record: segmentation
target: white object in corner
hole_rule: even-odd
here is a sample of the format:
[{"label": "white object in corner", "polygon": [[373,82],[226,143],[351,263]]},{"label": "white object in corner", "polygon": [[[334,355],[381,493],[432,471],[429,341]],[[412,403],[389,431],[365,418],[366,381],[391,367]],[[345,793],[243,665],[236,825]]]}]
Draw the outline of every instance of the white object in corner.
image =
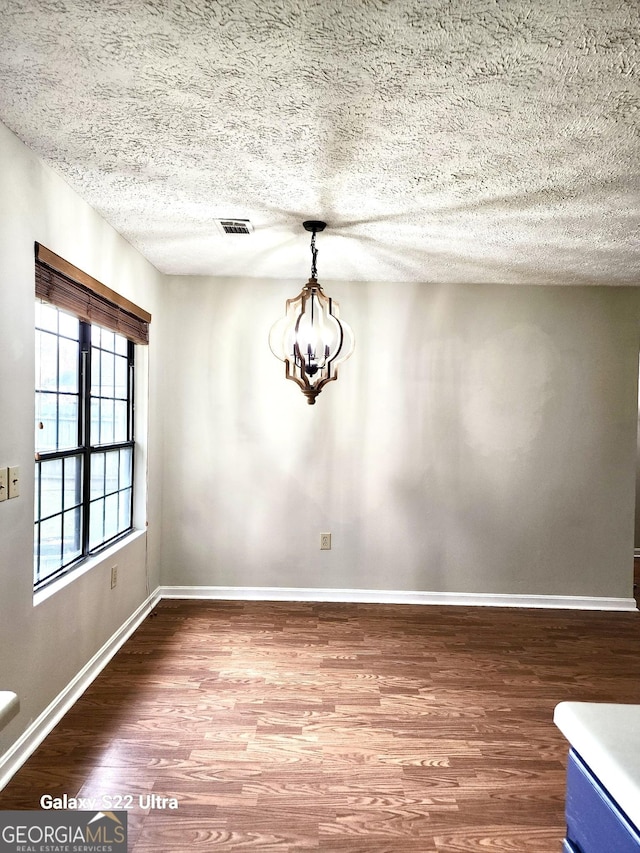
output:
[{"label": "white object in corner", "polygon": [[18,696],[14,692],[8,691],[0,691],[0,729],[4,728],[13,717],[15,717],[19,710],[20,706]]}]

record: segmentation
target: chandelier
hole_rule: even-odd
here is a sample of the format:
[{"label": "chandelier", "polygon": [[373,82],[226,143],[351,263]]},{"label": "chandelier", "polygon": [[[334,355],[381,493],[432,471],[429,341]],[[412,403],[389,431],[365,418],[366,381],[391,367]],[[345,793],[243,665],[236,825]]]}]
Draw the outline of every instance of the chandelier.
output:
[{"label": "chandelier", "polygon": [[285,362],[286,378],[295,381],[301,389],[310,405],[315,404],[316,398],[326,384],[337,379],[337,367],[352,354],[355,342],[351,328],[344,322],[339,320],[339,305],[325,294],[317,280],[317,250],[315,245],[316,233],[324,231],[326,222],[312,220],[303,222],[304,229],[311,233],[311,249],[312,259],[310,279],[297,296],[286,301],[285,315],[272,326],[269,336],[270,349],[276,357]]}]

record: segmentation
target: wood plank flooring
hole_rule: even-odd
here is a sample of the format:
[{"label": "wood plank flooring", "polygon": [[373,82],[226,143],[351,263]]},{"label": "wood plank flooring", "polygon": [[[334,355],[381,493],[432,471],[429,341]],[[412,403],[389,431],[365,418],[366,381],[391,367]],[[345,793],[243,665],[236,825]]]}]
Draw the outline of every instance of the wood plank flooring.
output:
[{"label": "wood plank flooring", "polygon": [[[38,809],[42,793],[87,797],[131,795],[128,848],[136,853],[181,853],[195,849],[369,853],[482,851],[559,852],[562,837],[567,744],[552,722],[553,707],[562,700],[640,703],[640,615],[567,611],[291,603],[166,601],[148,618],[0,795],[0,808]],[[177,799],[177,810],[148,807],[147,794]]]}]

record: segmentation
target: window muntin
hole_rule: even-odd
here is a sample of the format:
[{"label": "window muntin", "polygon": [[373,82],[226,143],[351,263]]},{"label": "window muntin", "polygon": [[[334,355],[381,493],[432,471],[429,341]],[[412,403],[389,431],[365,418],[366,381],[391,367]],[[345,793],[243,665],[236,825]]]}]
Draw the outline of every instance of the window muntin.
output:
[{"label": "window muntin", "polygon": [[36,455],[35,490],[34,587],[38,589],[61,575],[90,554],[96,552],[132,529],[134,444],[133,425],[133,372],[134,344],[121,335],[82,321],[54,306],[36,302],[36,422],[35,437]]}]

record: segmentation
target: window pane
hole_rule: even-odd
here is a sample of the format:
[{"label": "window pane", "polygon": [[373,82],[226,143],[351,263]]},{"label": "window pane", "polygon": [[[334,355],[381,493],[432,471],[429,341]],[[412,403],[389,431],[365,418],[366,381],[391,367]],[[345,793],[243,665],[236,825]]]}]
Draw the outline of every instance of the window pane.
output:
[{"label": "window pane", "polygon": [[91,411],[90,430],[90,445],[96,445],[100,443],[100,404],[101,402],[99,398],[92,398],[90,404]]},{"label": "window pane", "polygon": [[59,390],[68,392],[78,393],[78,342],[61,338],[59,341]]},{"label": "window pane", "polygon": [[107,496],[105,499],[105,527],[104,536],[105,540],[109,539],[117,534],[118,530],[118,493]]},{"label": "window pane", "polygon": [[77,341],[79,338],[79,322],[78,318],[66,313],[62,311],[59,311],[59,334]]},{"label": "window pane", "polygon": [[109,494],[118,490],[119,456],[119,451],[113,451],[105,454],[105,494]]},{"label": "window pane", "polygon": [[35,468],[34,497],[34,518],[37,522],[40,517],[39,507],[40,495],[40,463],[36,461]]},{"label": "window pane", "polygon": [[35,444],[35,450],[40,451],[55,450],[57,445],[57,395],[49,392],[38,392],[36,395]]},{"label": "window pane", "polygon": [[131,527],[131,489],[129,488],[119,493],[119,521],[118,528],[119,532],[125,531]]},{"label": "window pane", "polygon": [[71,562],[81,555],[82,551],[81,538],[81,508],[76,508],[64,513],[63,518],[63,564],[67,564]]},{"label": "window pane", "polygon": [[124,400],[116,400],[113,405],[114,407],[114,442],[122,442],[127,441],[128,437],[127,426],[127,402]]},{"label": "window pane", "polygon": [[39,544],[40,524],[36,523],[34,527],[34,583],[36,583],[40,580],[39,573]]},{"label": "window pane", "polygon": [[58,414],[59,426],[58,449],[64,449],[73,448],[78,446],[78,398],[75,396],[63,395],[59,395],[59,412]]},{"label": "window pane", "polygon": [[[91,387],[90,392],[92,396],[96,397],[100,396],[100,366],[101,362],[100,355],[100,351],[92,346],[91,355]],[[92,337],[94,332],[95,327],[92,327]]]},{"label": "window pane", "polygon": [[120,450],[120,487],[121,489],[132,485],[132,448],[124,448]]},{"label": "window pane", "polygon": [[56,332],[58,327],[58,309],[50,304],[42,302],[36,301],[36,320],[35,324],[37,328],[44,329],[51,331]]},{"label": "window pane", "polygon": [[80,456],[68,457],[64,460],[64,510],[81,504],[82,486],[82,460]]},{"label": "window pane", "polygon": [[111,399],[91,398],[91,436],[90,441],[92,445],[108,444],[114,442],[114,431],[115,427],[114,420],[114,401]]},{"label": "window pane", "polygon": [[90,482],[90,500],[104,495],[105,458],[105,453],[91,453],[91,459]]},{"label": "window pane", "polygon": [[100,395],[104,397],[114,397],[114,361],[115,357],[112,353],[102,351],[100,354],[101,372]]},{"label": "window pane", "polygon": [[89,536],[89,546],[90,550],[94,549],[104,541],[104,499],[100,499],[91,503],[90,508],[90,514],[89,525],[90,529]]},{"label": "window pane", "polygon": [[102,328],[101,335],[101,347],[106,350],[114,351],[115,340],[115,332]]},{"label": "window pane", "polygon": [[50,333],[36,331],[36,390],[56,390],[57,386],[57,337]]},{"label": "window pane", "polygon": [[127,356],[128,354],[128,342],[126,338],[119,334],[115,334],[115,351],[117,354]]},{"label": "window pane", "polygon": [[61,563],[62,545],[62,516],[58,515],[40,523],[40,576],[44,578],[60,567]]},{"label": "window pane", "polygon": [[115,395],[117,398],[126,399],[127,395],[128,365],[126,358],[116,357],[115,362]]},{"label": "window pane", "polygon": [[99,411],[100,412],[99,429],[99,444],[113,443],[115,439],[114,434],[115,425],[114,420],[114,400],[101,399]]},{"label": "window pane", "polygon": [[103,400],[101,408],[101,443],[111,443],[115,441],[115,423],[114,400]]},{"label": "window pane", "polygon": [[45,518],[54,514],[62,512],[62,460],[56,459],[54,460],[44,461],[40,463],[40,484],[41,490],[40,513],[40,518]]},{"label": "window pane", "polygon": [[101,328],[95,325],[91,325],[91,342],[92,346],[96,347],[100,347],[101,339]]}]

